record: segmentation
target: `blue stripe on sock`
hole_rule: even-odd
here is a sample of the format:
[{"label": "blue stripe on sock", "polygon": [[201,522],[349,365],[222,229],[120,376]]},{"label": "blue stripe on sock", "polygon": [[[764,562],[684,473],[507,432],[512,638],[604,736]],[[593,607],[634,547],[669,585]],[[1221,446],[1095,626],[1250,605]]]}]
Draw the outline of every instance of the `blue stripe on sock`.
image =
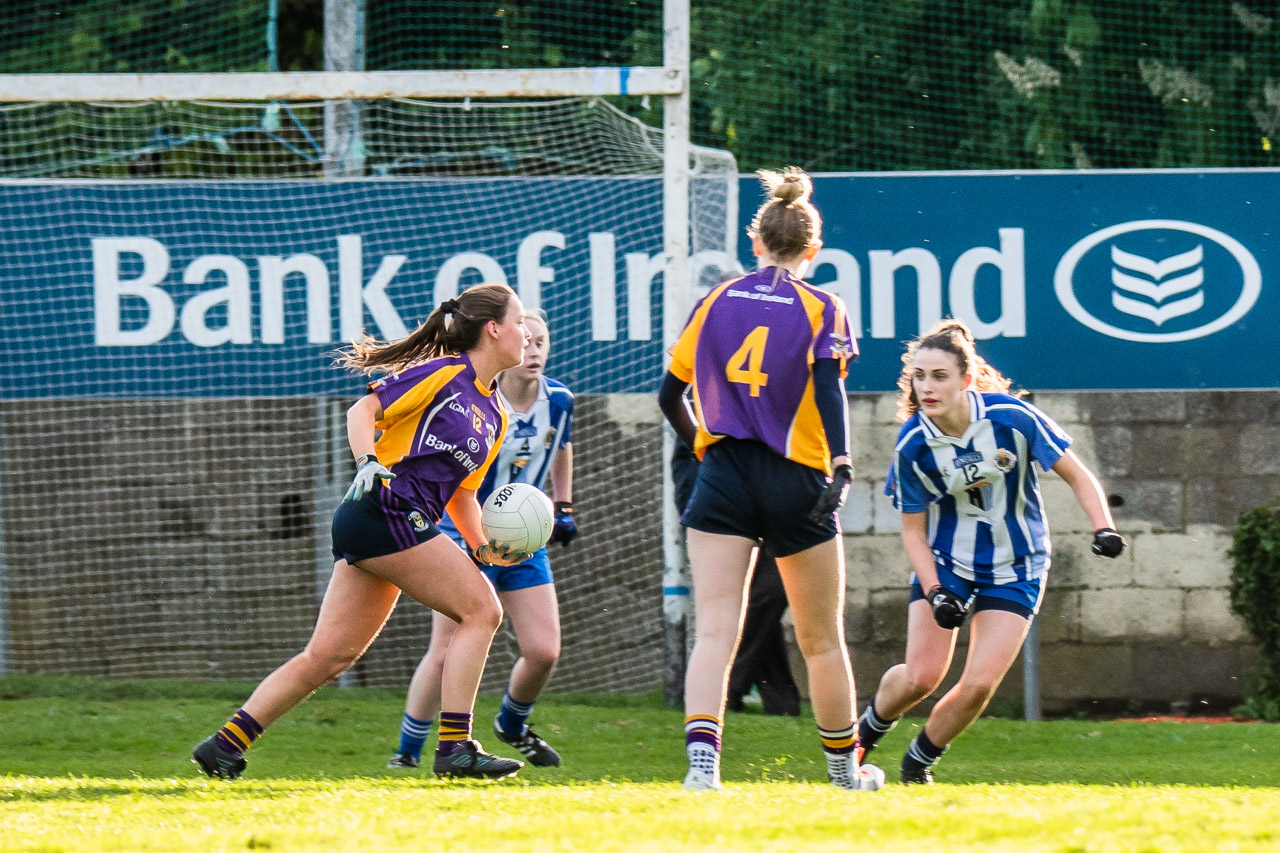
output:
[{"label": "blue stripe on sock", "polygon": [[422,749],[429,736],[434,720],[420,720],[411,716],[406,712],[403,716],[398,754],[420,758]]}]

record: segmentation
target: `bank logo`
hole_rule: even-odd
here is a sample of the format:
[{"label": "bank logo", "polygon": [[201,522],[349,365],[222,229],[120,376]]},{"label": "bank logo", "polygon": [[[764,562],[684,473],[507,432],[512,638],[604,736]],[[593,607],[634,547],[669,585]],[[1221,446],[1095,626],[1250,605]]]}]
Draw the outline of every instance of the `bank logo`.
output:
[{"label": "bank logo", "polygon": [[1054,275],[1055,292],[1062,305],[1078,322],[1103,334],[1123,340],[1158,343],[1185,341],[1210,335],[1238,321],[1252,309],[1261,292],[1261,270],[1252,253],[1230,235],[1196,223],[1174,220],[1142,220],[1123,223],[1097,231],[1073,245],[1060,259]]}]

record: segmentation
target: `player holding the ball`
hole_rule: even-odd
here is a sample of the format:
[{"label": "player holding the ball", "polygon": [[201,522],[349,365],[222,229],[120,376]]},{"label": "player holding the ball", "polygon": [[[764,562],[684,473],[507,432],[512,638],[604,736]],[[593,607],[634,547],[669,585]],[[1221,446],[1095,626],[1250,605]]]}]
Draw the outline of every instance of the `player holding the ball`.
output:
[{"label": "player holding the ball", "polygon": [[209,777],[237,778],[247,765],[243,754],[264,729],[331,679],[350,667],[373,641],[392,612],[401,591],[450,618],[457,626],[447,650],[441,689],[441,728],[433,768],[438,775],[489,778],[511,776],[523,762],[487,754],[471,736],[474,703],[491,642],[503,616],[498,598],[473,561],[436,527],[446,508],[480,562],[500,566],[523,560],[485,542],[476,491],[499,453],[508,419],[497,392],[496,375],[521,363],[528,338],[521,301],[507,285],[483,283],[440,305],[417,330],[403,340],[387,343],[364,339],[339,359],[346,366],[365,372],[384,369],[390,374],[368,384],[368,392],[347,412],[347,435],[358,470],[333,518],[334,568],[312,636],[304,650],[266,677],[225,726],[196,747],[191,758]]},{"label": "player holding the ball", "polygon": [[904,783],[932,783],[932,768],[950,743],[982,712],[1018,653],[1043,597],[1050,560],[1049,532],[1034,466],[1055,472],[1068,484],[1094,529],[1092,552],[1099,556],[1117,558],[1125,549],[1098,481],[1069,448],[1071,440],[1045,413],[1009,392],[1011,383],[975,351],[973,335],[961,320],[944,320],[907,347],[899,380],[899,433],[885,489],[901,512],[903,542],[912,570],[905,662],[887,669],[859,722],[860,740],[869,752],[902,715],[938,688],[950,666],[958,629],[970,613],[970,644],[960,681],[939,700],[903,758],[900,777]]},{"label": "player holding the ball", "polygon": [[[551,348],[546,318],[538,311],[524,317],[530,335],[522,363],[503,372],[498,380],[498,396],[508,415],[508,429],[498,457],[478,491],[480,499],[496,500],[508,484],[524,484],[544,490],[548,479],[555,501],[550,541],[567,547],[577,533],[572,504],[573,460],[571,429],[574,397],[563,384],[542,374]],[[497,592],[514,631],[520,651],[493,727],[498,739],[520,751],[534,766],[560,766],[561,756],[527,724],[535,702],[552,675],[559,658],[561,635],[557,597],[546,546],[511,566],[481,566]],[[418,767],[420,753],[441,704],[441,685],[446,663],[459,626],[447,613],[433,614],[431,643],[410,682],[397,753],[388,763],[389,768]],[[465,549],[467,543],[448,515],[439,526]]]},{"label": "player holding the ball", "polygon": [[[760,267],[755,273],[719,285],[698,303],[671,352],[672,360],[659,393],[660,407],[678,435],[701,460],[692,494],[683,515],[694,588],[696,639],[687,667],[685,690],[687,773],[683,786],[691,791],[720,789],[720,749],[729,669],[742,628],[743,602],[757,545],[775,556],[792,611],[797,639],[808,670],[813,708],[831,782],[844,790],[876,790],[884,779],[878,768],[862,766],[856,737],[854,687],[844,632],[844,553],[836,514],[853,479],[847,441],[847,412],[843,377],[856,349],[844,304],[837,296],[802,282],[803,271],[821,248],[821,218],[809,200],[812,184],[805,173],[790,168],[786,173],[760,172],[767,197],[748,230]],[[681,398],[692,383],[696,423]]]}]

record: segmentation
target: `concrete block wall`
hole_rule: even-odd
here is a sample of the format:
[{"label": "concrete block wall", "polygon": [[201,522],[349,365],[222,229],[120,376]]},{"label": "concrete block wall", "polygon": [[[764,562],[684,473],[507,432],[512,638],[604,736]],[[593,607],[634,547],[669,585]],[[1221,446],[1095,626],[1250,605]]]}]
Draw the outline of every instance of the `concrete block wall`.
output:
[{"label": "concrete block wall", "polygon": [[[9,671],[257,680],[303,646],[312,629],[326,570],[329,514],[351,474],[339,424],[346,400],[170,400],[0,403],[5,577]],[[1280,391],[1039,394],[1035,401],[1075,437],[1077,451],[1102,480],[1130,549],[1116,562],[1091,557],[1087,521],[1063,482],[1051,475],[1042,479],[1056,548],[1041,620],[1043,694],[1046,711],[1065,711],[1095,703],[1238,702],[1255,649],[1227,605],[1228,543],[1238,513],[1280,497]],[[580,396],[575,424],[576,498],[581,535],[571,548],[552,551],[564,627],[563,660],[551,688],[559,690],[653,690],[662,680],[661,419],[653,395]],[[902,553],[898,515],[881,492],[897,429],[892,395],[855,395],[849,405],[857,477],[842,515],[848,566],[847,630],[861,697],[870,697],[883,670],[902,658],[905,638],[908,567]],[[425,607],[404,599],[354,675],[358,683],[402,688],[425,647],[431,626]],[[483,689],[499,691],[518,652],[506,628],[496,641]],[[1021,698],[1021,664],[1015,663],[1000,695]]]},{"label": "concrete block wall", "polygon": [[[331,567],[329,527],[332,511],[354,471],[341,422],[349,400],[193,399],[0,403],[0,625],[4,667],[8,672],[256,681],[303,648],[311,633]],[[563,656],[553,689],[651,691],[660,686],[662,669],[661,434],[654,395],[580,396],[575,419],[575,490],[581,534],[569,549],[556,548],[553,558],[563,618]],[[354,683],[404,689],[429,640],[431,615],[425,607],[403,596],[379,638],[352,670]],[[500,692],[519,653],[508,627],[496,638],[483,689]]]}]

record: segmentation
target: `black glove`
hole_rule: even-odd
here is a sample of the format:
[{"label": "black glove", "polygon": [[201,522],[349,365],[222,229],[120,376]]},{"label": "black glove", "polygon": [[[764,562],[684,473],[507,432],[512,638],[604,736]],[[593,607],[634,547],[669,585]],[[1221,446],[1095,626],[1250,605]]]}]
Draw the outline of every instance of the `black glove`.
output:
[{"label": "black glove", "polygon": [[554,507],[554,524],[549,543],[559,543],[567,548],[577,534],[576,523],[574,517],[573,504],[569,501],[556,501]]},{"label": "black glove", "polygon": [[941,627],[947,629],[955,629],[961,626],[968,611],[967,603],[954,593],[939,585],[931,588],[926,595],[926,599],[930,604],[935,622]]},{"label": "black glove", "polygon": [[830,480],[823,489],[809,514],[810,520],[821,523],[827,519],[844,504],[854,472],[853,466],[846,463],[836,467]]},{"label": "black glove", "polygon": [[1126,545],[1126,540],[1115,530],[1111,528],[1104,528],[1094,532],[1091,550],[1094,555],[1114,559],[1122,553]]}]

